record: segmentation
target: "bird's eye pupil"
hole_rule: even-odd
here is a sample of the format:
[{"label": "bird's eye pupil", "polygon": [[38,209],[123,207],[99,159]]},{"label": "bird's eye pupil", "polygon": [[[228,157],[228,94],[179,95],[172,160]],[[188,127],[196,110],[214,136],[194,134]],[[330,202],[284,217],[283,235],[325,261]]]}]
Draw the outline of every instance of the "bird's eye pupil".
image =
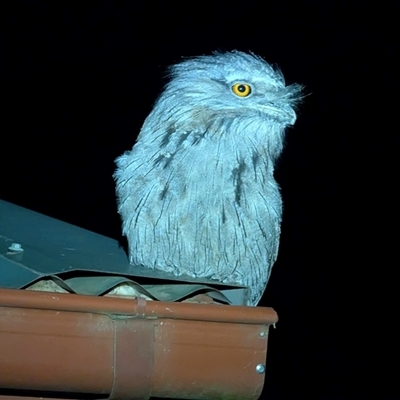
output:
[{"label": "bird's eye pupil", "polygon": [[249,96],[251,92],[251,87],[247,84],[237,83],[233,85],[232,88],[233,93],[240,97],[245,97]]}]

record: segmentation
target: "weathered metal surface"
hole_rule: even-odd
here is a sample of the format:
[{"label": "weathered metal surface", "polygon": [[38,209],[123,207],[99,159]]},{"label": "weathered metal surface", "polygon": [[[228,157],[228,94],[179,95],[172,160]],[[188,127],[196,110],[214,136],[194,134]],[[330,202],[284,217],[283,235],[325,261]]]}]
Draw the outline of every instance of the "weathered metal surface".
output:
[{"label": "weathered metal surface", "polygon": [[79,398],[147,399],[151,396],[184,399],[258,399],[263,386],[264,374],[257,371],[257,366],[266,362],[268,327],[277,321],[276,313],[272,309],[228,306],[208,304],[172,303],[149,301],[140,298],[135,300],[66,294],[0,289],[0,397],[11,396],[6,390],[12,389],[15,395],[20,396],[18,390],[28,391],[30,397],[43,396],[44,391],[57,393],[57,397],[64,397],[79,393]]},{"label": "weathered metal surface", "polygon": [[157,321],[156,330],[155,364],[154,379],[154,389],[158,397],[185,399],[257,399],[261,393],[264,382],[264,375],[256,373],[256,365],[266,361],[267,339],[259,337],[259,332],[262,326],[243,324],[193,321],[177,320]]},{"label": "weathered metal surface", "polygon": [[113,372],[114,356],[113,352],[114,332],[114,323],[109,317],[96,314],[77,313],[65,311],[29,309],[8,307],[0,307],[0,387],[6,389],[13,389],[47,391],[67,391],[79,393],[86,393],[105,394],[110,393],[113,381]]}]

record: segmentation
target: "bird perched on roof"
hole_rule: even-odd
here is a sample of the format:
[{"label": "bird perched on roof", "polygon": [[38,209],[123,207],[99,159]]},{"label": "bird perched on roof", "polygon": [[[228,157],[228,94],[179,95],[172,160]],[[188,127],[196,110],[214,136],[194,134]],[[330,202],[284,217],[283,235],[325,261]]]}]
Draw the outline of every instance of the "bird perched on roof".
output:
[{"label": "bird perched on roof", "polygon": [[239,284],[251,288],[247,305],[253,306],[258,303],[266,287],[278,250],[282,209],[282,203],[278,185],[273,176],[275,162],[282,151],[285,127],[293,125],[296,119],[294,107],[301,97],[301,87],[296,84],[286,86],[282,74],[257,55],[235,51],[188,59],[170,68],[170,80],[145,121],[133,149],[116,159],[117,169],[115,173],[119,212],[123,221],[123,234],[128,238],[130,263],[181,275],[212,279],[228,284]]}]

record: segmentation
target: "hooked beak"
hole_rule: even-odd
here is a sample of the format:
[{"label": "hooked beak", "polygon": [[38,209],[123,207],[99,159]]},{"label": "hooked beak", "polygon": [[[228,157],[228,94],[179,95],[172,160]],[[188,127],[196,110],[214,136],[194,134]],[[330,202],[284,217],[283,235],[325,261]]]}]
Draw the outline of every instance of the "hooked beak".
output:
[{"label": "hooked beak", "polygon": [[294,110],[291,106],[280,107],[278,108],[275,106],[271,104],[272,105],[262,105],[261,107],[262,111],[271,116],[277,119],[286,125],[294,125],[294,124],[296,120],[296,114]]}]

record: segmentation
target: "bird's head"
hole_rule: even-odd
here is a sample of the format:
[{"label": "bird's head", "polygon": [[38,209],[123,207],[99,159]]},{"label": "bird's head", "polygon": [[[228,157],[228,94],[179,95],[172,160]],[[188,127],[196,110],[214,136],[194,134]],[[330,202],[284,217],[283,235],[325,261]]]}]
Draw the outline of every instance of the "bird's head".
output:
[{"label": "bird's head", "polygon": [[239,158],[251,158],[255,154],[266,154],[271,160],[276,160],[283,148],[285,126],[293,125],[296,119],[295,107],[301,98],[301,86],[296,84],[286,87],[282,73],[254,54],[233,51],[188,59],[170,68],[170,80],[144,124],[138,139],[138,145],[154,146],[155,151],[164,151],[172,154],[187,149],[188,144],[195,145],[191,148],[197,151],[199,143],[207,144],[209,151],[212,147],[217,153],[222,145],[228,154],[238,154]]},{"label": "bird's head", "polygon": [[283,76],[280,70],[274,68],[258,56],[237,51],[222,53],[215,53],[211,56],[202,56],[186,60],[170,68],[171,79],[159,101],[170,102],[171,107],[182,107],[197,110],[198,114],[206,113],[208,120],[211,114],[217,120],[222,119],[226,121],[233,118],[254,118],[268,121],[283,127],[294,124],[296,117],[294,108],[301,98],[301,86],[296,84],[286,86]]}]

